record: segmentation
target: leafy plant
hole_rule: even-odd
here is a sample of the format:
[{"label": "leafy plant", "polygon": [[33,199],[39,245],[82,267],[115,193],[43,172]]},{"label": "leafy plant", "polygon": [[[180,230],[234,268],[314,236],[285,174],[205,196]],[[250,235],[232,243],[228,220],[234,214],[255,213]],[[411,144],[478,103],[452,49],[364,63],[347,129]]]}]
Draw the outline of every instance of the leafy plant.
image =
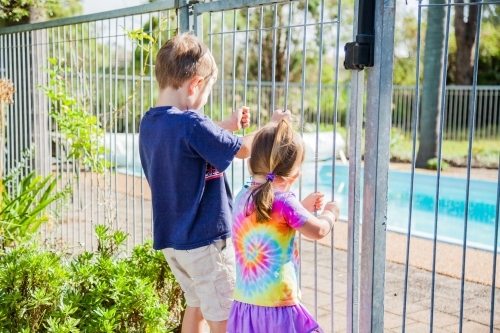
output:
[{"label": "leafy plant", "polygon": [[57,180],[52,174],[45,177],[36,174],[36,171],[31,171],[25,177],[20,175],[26,170],[27,164],[27,160],[31,158],[34,149],[32,149],[24,153],[17,166],[9,171],[8,175],[3,180],[3,185],[8,189],[2,192],[2,201],[0,207],[0,244],[9,245],[26,241],[38,230],[41,224],[48,221],[50,216],[47,210],[49,205],[65,198],[71,191],[69,185],[64,188],[60,191],[55,191]]},{"label": "leafy plant", "polygon": [[58,60],[53,58],[49,58],[50,66],[45,69],[49,76],[49,86],[38,86],[52,101],[52,108],[50,114],[57,124],[60,132],[70,144],[70,152],[67,158],[73,157],[77,160],[81,160],[83,165],[89,167],[94,171],[101,174],[110,166],[110,162],[102,157],[107,151],[101,142],[104,135],[104,131],[97,117],[90,114],[82,104],[83,103],[72,95],[65,79],[65,73],[71,71],[67,68],[59,65]]},{"label": "leafy plant", "polygon": [[[439,162],[438,158],[432,158],[427,161],[427,168],[431,170],[437,170],[438,168],[438,162]],[[440,166],[442,171],[445,170],[449,169],[449,165],[446,161],[442,160]]]},{"label": "leafy plant", "polygon": [[85,252],[74,258],[67,258],[57,253],[45,249],[34,243],[26,243],[18,247],[0,251],[0,332],[162,332],[171,332],[178,329],[182,312],[185,306],[181,290],[160,251],[153,250],[151,242],[135,247],[131,257],[123,257],[120,251],[127,236],[119,231],[111,232],[106,226],[97,226],[96,231],[99,244],[99,249],[95,253]]}]

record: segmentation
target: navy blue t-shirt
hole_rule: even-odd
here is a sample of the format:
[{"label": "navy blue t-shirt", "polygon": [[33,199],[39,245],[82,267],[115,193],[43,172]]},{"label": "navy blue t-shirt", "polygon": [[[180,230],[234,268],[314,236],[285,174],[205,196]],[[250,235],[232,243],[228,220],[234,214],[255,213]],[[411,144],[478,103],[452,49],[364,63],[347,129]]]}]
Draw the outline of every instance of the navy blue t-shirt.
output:
[{"label": "navy blue t-shirt", "polygon": [[217,240],[229,238],[231,233],[232,196],[224,171],[229,166],[242,144],[242,139],[216,125],[207,117],[195,111],[181,111],[172,107],[156,107],[150,109],[141,120],[139,138],[139,148],[142,166],[151,189],[152,197],[154,240],[154,248],[158,250],[169,247],[180,250],[188,250],[210,244]]}]

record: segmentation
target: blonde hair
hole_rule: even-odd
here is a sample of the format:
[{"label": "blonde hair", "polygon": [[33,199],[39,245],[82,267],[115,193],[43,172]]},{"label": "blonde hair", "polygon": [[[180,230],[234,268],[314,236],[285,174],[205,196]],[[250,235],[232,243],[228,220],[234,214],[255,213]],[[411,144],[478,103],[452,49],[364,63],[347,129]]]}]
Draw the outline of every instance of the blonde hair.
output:
[{"label": "blonde hair", "polygon": [[207,78],[214,74],[216,66],[211,56],[205,56],[210,54],[208,47],[200,41],[197,37],[190,33],[184,33],[175,36],[167,41],[158,52],[155,65],[155,74],[160,90],[169,87],[176,89],[181,87],[185,81],[192,78],[197,75]]},{"label": "blonde hair", "polygon": [[[305,155],[304,143],[301,137],[292,128],[291,124],[283,118],[276,127],[264,127],[256,134],[252,146],[252,150],[249,165],[252,171],[253,175],[266,175],[271,174],[275,176],[280,176],[286,178],[292,176],[298,167],[303,163]],[[265,222],[269,220],[271,216],[272,207],[274,200],[274,192],[271,179],[253,189],[248,201],[252,200],[255,207],[258,222]]]}]

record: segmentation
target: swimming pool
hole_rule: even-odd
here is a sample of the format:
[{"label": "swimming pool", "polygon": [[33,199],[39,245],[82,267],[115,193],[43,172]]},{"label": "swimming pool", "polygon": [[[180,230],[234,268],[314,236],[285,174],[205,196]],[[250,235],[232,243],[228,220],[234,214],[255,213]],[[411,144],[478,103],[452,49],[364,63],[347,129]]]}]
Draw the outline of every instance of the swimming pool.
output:
[{"label": "swimming pool", "polygon": [[[467,246],[492,251],[494,243],[495,218],[497,201],[497,183],[489,181],[471,180],[469,191],[469,206],[467,226]],[[463,239],[465,216],[466,179],[454,177],[441,176],[438,211],[437,234],[437,240],[462,245]],[[414,180],[412,222],[411,235],[433,239],[434,235],[436,191],[437,180],[435,175],[416,173]],[[389,230],[406,234],[408,229],[409,204],[411,176],[410,172],[390,170],[389,175],[387,225]],[[314,191],[315,173],[317,168],[318,181],[317,189],[325,194],[328,201],[331,197],[332,171],[332,160],[318,162],[317,167],[314,162],[303,163],[302,186],[300,190],[298,182],[291,188],[298,196],[299,190],[303,197]],[[334,186],[335,200],[339,202],[343,219],[347,219],[348,207],[348,166],[337,162],[335,166],[335,179]],[[238,192],[244,183],[250,180],[246,165],[240,160],[235,160],[230,168],[226,172],[234,193]],[[118,168],[118,172],[128,172],[123,168]],[[128,174],[134,173],[129,170]]]}]

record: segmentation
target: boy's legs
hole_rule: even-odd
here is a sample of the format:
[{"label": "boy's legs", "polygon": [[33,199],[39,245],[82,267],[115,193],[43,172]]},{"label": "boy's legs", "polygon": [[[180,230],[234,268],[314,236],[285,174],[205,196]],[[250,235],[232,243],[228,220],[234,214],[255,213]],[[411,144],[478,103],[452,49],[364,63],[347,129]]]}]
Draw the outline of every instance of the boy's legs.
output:
[{"label": "boy's legs", "polygon": [[235,267],[234,248],[230,239],[215,242],[210,245],[187,251],[168,249],[163,250],[166,259],[183,290],[188,305],[183,321],[182,333],[203,333],[203,318],[206,319],[213,333],[226,333],[227,320],[232,302],[232,296],[235,280]]},{"label": "boy's legs", "polygon": [[211,321],[207,320],[207,322],[210,328],[211,332],[212,333],[226,333],[227,325],[227,320],[223,321]]},{"label": "boy's legs", "polygon": [[182,322],[182,333],[203,333],[204,325],[205,320],[204,320],[203,316],[199,307],[193,307],[187,306],[184,315]]}]

